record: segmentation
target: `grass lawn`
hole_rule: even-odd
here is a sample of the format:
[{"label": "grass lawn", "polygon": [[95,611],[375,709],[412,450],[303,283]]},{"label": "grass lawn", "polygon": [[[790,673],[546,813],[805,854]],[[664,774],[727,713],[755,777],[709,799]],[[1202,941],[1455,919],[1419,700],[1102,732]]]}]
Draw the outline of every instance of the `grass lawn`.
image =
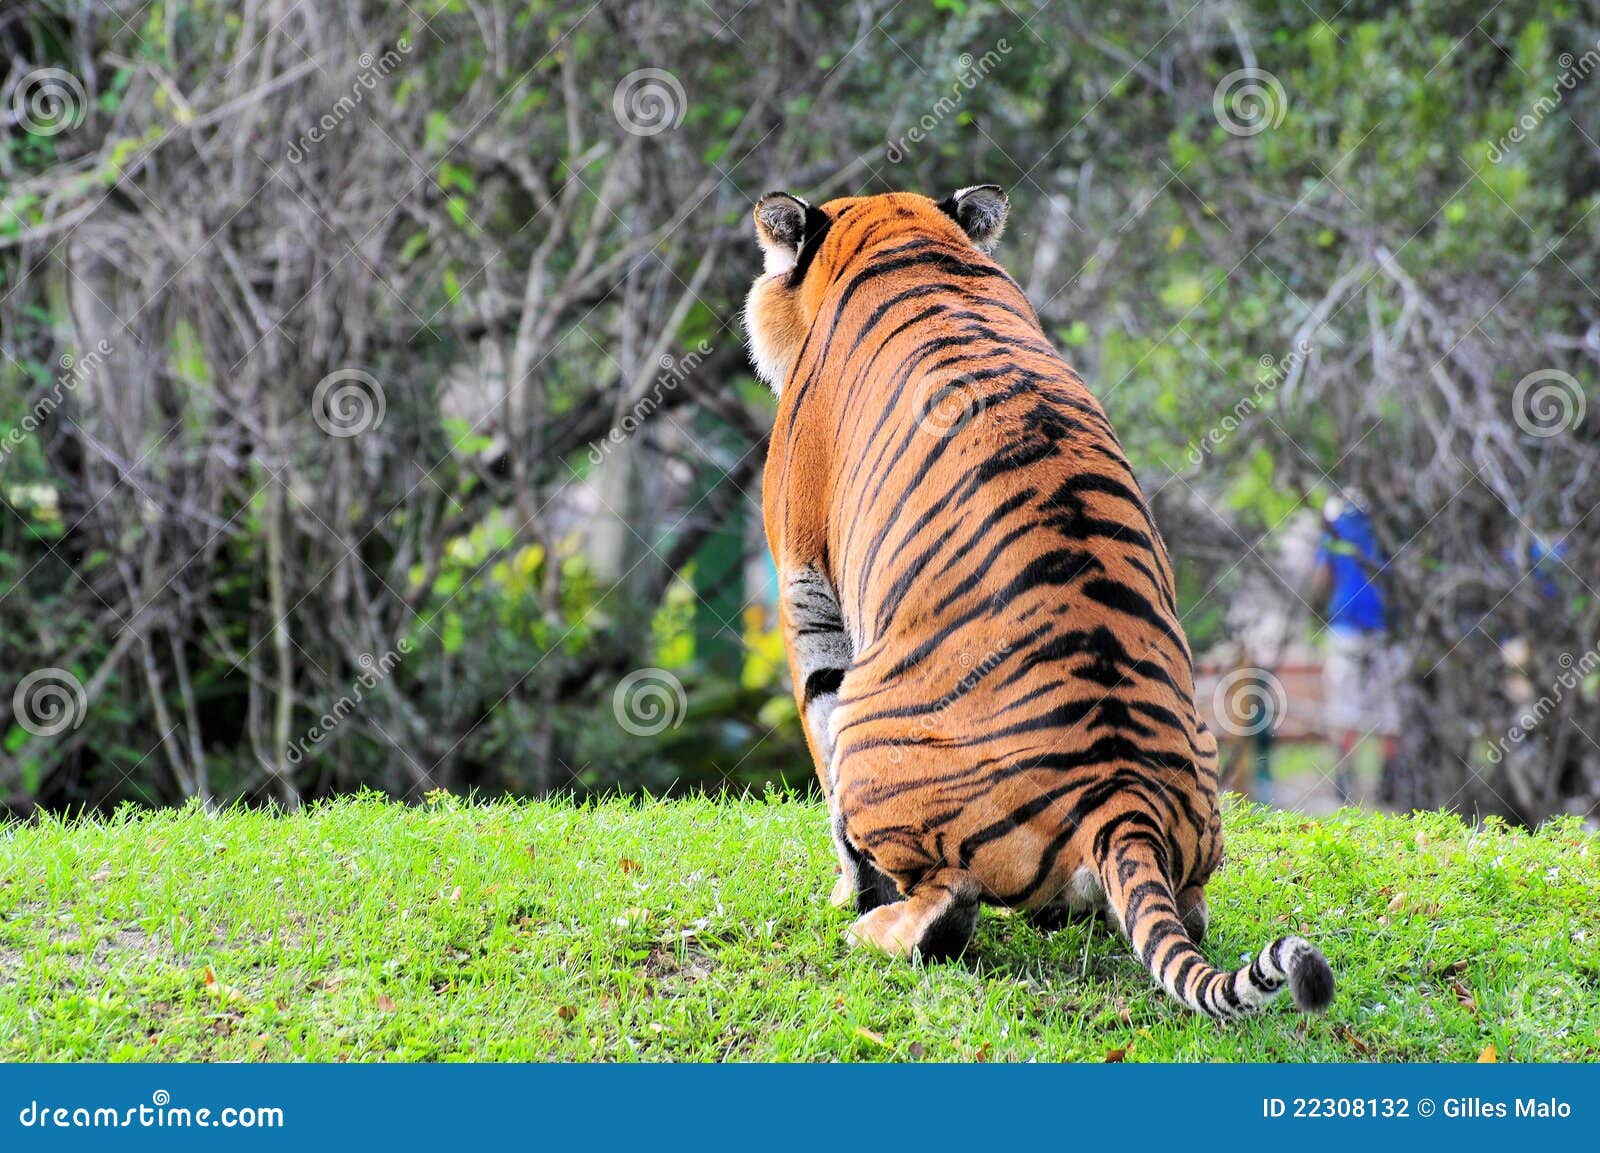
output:
[{"label": "grass lawn", "polygon": [[1224,1028],[1182,1011],[1155,988],[1118,936],[1087,922],[1048,935],[992,909],[985,912],[974,948],[961,962],[919,967],[847,951],[841,937],[851,915],[826,906],[834,866],[819,804],[777,796],[743,801],[470,804],[447,798],[409,808],[367,796],[284,818],[256,812],[128,812],[114,820],[0,826],[0,1059],[242,1060],[1029,1060],[1477,1060],[1490,1045],[1500,1060],[1597,1060],[1600,1047],[1600,843],[1569,822],[1531,834],[1434,815],[1400,818],[1343,812],[1322,820],[1234,805],[1228,813],[1230,862],[1211,883],[1211,958],[1230,965],[1283,931],[1300,931],[1322,945],[1341,983],[1329,1013],[1305,1019],[1283,997],[1262,1015]]}]

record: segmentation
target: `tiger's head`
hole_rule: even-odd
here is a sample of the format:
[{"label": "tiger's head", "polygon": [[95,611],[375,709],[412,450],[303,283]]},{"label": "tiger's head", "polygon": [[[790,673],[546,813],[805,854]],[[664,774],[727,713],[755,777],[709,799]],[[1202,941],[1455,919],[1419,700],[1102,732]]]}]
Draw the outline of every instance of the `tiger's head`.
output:
[{"label": "tiger's head", "polygon": [[[756,236],[766,263],[747,296],[744,318],[750,355],[759,377],[779,394],[833,278],[827,269],[855,256],[868,233],[859,226],[872,225],[871,243],[903,243],[909,236],[922,235],[968,244],[987,254],[1001,237],[1008,209],[1008,199],[998,185],[980,185],[964,188],[939,201],[910,192],[835,199],[818,208],[786,192],[769,192],[758,200],[753,213]],[[843,244],[835,226],[848,219],[852,240]]]}]

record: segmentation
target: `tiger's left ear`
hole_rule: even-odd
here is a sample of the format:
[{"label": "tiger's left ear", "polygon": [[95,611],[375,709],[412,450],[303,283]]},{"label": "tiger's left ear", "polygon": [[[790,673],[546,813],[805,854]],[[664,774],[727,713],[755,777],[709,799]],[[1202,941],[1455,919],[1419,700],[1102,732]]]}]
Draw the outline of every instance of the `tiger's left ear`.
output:
[{"label": "tiger's left ear", "polygon": [[1009,207],[1008,198],[1000,186],[991,184],[962,188],[938,203],[939,208],[956,221],[980,250],[989,253],[998,242],[1003,231]]}]

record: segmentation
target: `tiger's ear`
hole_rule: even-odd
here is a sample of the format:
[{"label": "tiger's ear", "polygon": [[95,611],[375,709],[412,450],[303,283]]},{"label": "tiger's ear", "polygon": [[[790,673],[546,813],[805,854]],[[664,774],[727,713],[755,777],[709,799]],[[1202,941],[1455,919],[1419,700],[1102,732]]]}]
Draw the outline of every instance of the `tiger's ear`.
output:
[{"label": "tiger's ear", "polygon": [[786,271],[795,265],[799,251],[807,238],[809,225],[820,212],[803,200],[785,192],[767,192],[756,203],[753,214],[757,239],[766,257],[767,274]]},{"label": "tiger's ear", "polygon": [[1000,186],[991,184],[962,188],[940,202],[938,206],[961,226],[977,248],[986,253],[993,249],[1001,237],[1009,208],[1008,198]]}]

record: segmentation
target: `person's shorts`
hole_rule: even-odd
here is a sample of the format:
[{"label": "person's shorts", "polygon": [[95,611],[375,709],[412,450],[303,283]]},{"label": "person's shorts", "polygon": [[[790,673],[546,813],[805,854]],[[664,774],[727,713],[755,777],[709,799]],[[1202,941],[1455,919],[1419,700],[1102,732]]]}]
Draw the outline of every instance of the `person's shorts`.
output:
[{"label": "person's shorts", "polygon": [[1398,735],[1400,726],[1399,693],[1404,657],[1399,647],[1389,642],[1385,633],[1331,631],[1324,669],[1324,717],[1328,729],[1335,733],[1347,731],[1386,736]]}]

